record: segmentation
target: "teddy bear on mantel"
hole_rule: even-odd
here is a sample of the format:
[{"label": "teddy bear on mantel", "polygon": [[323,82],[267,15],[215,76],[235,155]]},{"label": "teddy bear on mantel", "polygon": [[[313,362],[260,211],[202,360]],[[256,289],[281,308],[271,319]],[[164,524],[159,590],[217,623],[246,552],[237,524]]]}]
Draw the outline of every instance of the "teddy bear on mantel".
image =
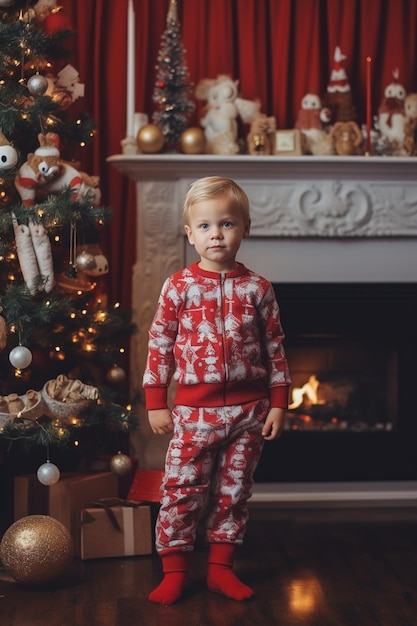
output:
[{"label": "teddy bear on mantel", "polygon": [[202,79],[198,84],[195,91],[195,98],[207,101],[204,117],[200,121],[206,135],[206,152],[216,154],[231,155],[239,153],[238,136],[238,128],[237,119],[239,115],[244,123],[251,123],[260,108],[260,102],[247,100],[238,97],[238,80],[234,80],[226,75],[220,75],[215,79]]}]

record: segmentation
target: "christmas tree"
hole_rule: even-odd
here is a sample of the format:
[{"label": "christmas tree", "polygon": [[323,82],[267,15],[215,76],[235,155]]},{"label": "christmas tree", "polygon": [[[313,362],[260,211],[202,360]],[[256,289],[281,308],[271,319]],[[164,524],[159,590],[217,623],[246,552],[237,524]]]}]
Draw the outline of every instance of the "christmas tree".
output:
[{"label": "christmas tree", "polygon": [[153,96],[154,101],[158,106],[158,110],[153,113],[153,121],[162,130],[168,150],[174,150],[182,132],[187,128],[187,117],[194,109],[195,104],[192,98],[192,86],[189,81],[189,74],[185,59],[185,50],[181,40],[181,30],[177,15],[177,0],[170,0],[165,31],[162,36],[160,49],[157,57],[158,64],[156,68],[157,72]]},{"label": "christmas tree", "polygon": [[0,447],[9,454],[36,446],[45,446],[48,459],[50,447],[76,447],[79,455],[95,456],[103,451],[118,452],[123,435],[136,428],[137,420],[130,408],[125,384],[124,355],[133,328],[129,311],[123,311],[117,303],[109,305],[106,287],[107,260],[100,247],[100,234],[113,215],[102,203],[98,177],[83,173],[82,164],[72,162],[74,151],[94,140],[95,126],[87,113],[78,113],[73,103],[85,94],[77,71],[68,61],[74,35],[53,2],[8,0],[0,3]]}]

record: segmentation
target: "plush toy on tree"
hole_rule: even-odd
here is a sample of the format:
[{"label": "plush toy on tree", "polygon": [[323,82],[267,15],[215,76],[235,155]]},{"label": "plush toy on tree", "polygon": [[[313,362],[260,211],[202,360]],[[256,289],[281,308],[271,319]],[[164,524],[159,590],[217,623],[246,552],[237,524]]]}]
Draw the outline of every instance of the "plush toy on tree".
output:
[{"label": "plush toy on tree", "polygon": [[221,154],[235,154],[239,152],[237,119],[239,115],[243,122],[250,123],[260,110],[260,102],[246,100],[238,97],[238,80],[234,80],[226,75],[220,75],[215,79],[202,79],[196,87],[195,95],[197,99],[207,101],[205,116],[200,121],[205,131],[207,143],[206,149],[208,153]]},{"label": "plush toy on tree", "polygon": [[9,170],[13,168],[17,164],[18,158],[17,152],[7,139],[0,129],[0,170]]},{"label": "plush toy on tree", "polygon": [[79,171],[61,160],[59,148],[59,136],[54,133],[48,133],[45,135],[40,133],[37,137],[41,146],[32,153],[27,154],[27,160],[19,169],[15,182],[16,187],[25,206],[31,207],[35,204],[37,191],[38,190],[48,193],[59,193],[66,187],[70,187],[75,199],[83,182]]}]

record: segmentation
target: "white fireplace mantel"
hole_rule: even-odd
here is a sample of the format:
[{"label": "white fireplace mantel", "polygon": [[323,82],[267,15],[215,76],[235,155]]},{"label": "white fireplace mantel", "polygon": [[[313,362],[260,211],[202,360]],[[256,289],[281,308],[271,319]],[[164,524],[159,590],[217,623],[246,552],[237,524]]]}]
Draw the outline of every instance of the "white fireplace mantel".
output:
[{"label": "white fireplace mantel", "polygon": [[[178,154],[134,155],[120,154],[109,157],[108,161],[120,172],[136,182],[137,198],[137,236],[136,263],[133,269],[132,302],[134,318],[138,331],[134,336],[131,354],[131,378],[134,392],[140,389],[147,348],[147,335],[162,284],[166,277],[195,259],[193,249],[187,244],[183,229],[182,206],[186,192],[191,182],[203,176],[220,175],[233,178],[243,186],[250,199],[252,221],[250,238],[243,243],[239,257],[245,264],[275,282],[417,282],[417,158],[396,157],[311,157],[187,155]],[[162,467],[167,442],[154,437],[149,429],[144,408],[138,407],[141,424],[139,450],[142,463],[148,467]]]}]

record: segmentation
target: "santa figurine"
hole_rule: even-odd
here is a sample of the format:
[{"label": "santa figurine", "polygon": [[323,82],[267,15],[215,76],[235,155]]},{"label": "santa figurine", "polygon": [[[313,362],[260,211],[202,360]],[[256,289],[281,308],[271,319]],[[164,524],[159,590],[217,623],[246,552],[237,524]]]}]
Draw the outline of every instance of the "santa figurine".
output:
[{"label": "santa figurine", "polygon": [[386,154],[400,155],[405,153],[404,149],[405,129],[405,105],[406,91],[403,85],[398,82],[399,76],[399,69],[393,70],[393,81],[385,87],[383,98],[378,109],[378,113],[376,125],[380,135],[380,142],[386,147],[382,151]]},{"label": "santa figurine", "polygon": [[347,74],[342,62],[347,58],[341,51],[341,49],[338,45],[335,49],[333,59],[333,66],[326,92],[322,98],[323,106],[331,111],[331,121],[333,124],[339,121],[357,121],[357,112],[353,102],[353,98],[350,85]]}]

